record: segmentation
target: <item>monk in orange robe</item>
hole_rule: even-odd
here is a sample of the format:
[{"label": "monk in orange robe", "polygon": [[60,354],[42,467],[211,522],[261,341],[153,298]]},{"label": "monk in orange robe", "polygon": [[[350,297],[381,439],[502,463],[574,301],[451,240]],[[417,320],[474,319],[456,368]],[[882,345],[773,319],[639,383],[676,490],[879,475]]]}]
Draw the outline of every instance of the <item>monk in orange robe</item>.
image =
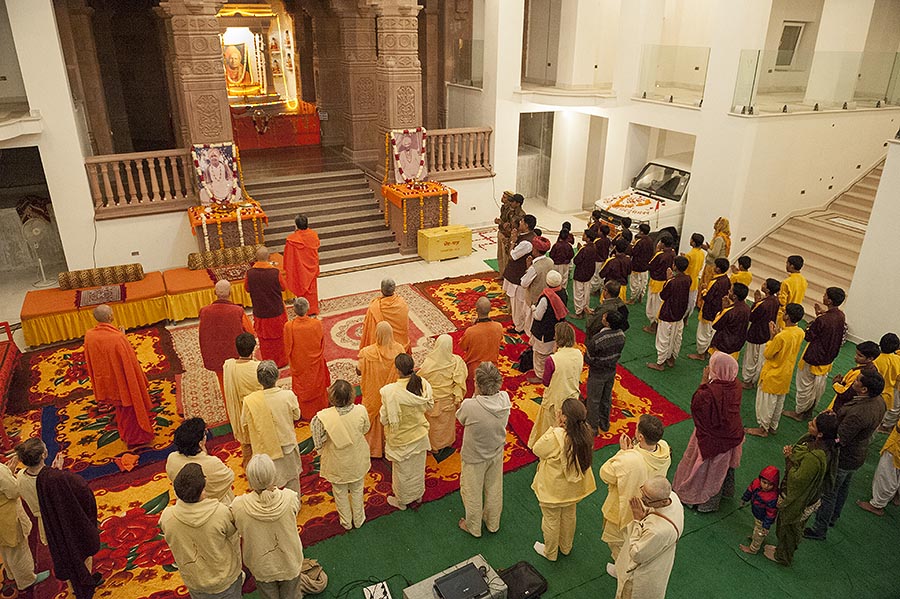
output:
[{"label": "monk in orange robe", "polygon": [[376,343],[376,326],[381,322],[387,322],[392,327],[394,340],[402,345],[406,353],[410,352],[411,346],[409,336],[409,319],[408,315],[409,309],[406,302],[402,297],[395,295],[396,283],[391,279],[384,279],[381,283],[381,290],[382,296],[371,301],[365,316],[360,344],[360,349]]},{"label": "monk in orange robe", "polygon": [[476,322],[465,331],[460,340],[459,347],[464,356],[468,371],[467,384],[467,397],[472,397],[474,390],[474,374],[477,367],[483,362],[491,362],[498,366],[500,346],[504,336],[504,329],[503,325],[490,319],[491,304],[487,297],[482,297],[477,300],[475,305],[477,318]]},{"label": "monk in orange robe", "polygon": [[92,314],[99,324],[85,333],[84,350],[86,365],[96,400],[114,406],[116,422],[120,437],[130,448],[149,444],[154,438],[152,404],[148,391],[148,380],[125,333],[112,325],[113,311],[107,304],[96,306]]},{"label": "monk in orange robe", "polygon": [[369,431],[365,436],[370,448],[370,458],[382,458],[384,449],[384,430],[380,417],[382,403],[381,388],[397,380],[399,375],[393,361],[397,355],[404,352],[404,347],[395,340],[390,324],[384,321],[376,325],[375,329],[376,342],[360,349],[357,371],[361,376],[362,405],[367,409],[371,425]]},{"label": "monk in orange robe", "polygon": [[280,369],[287,365],[287,358],[284,352],[284,343],[283,339],[284,327],[287,320],[282,293],[286,286],[283,274],[269,259],[269,250],[264,246],[260,246],[257,251],[257,260],[248,271],[245,280],[245,288],[251,298],[254,327],[259,343],[260,353],[262,360],[273,360]]},{"label": "monk in orange robe", "polygon": [[308,228],[308,218],[300,213],[295,219],[296,231],[287,237],[284,252],[284,266],[288,289],[297,297],[305,297],[309,303],[309,315],[316,315],[319,311],[318,302],[317,279],[320,271],[319,266],[319,253],[320,241],[317,233]]},{"label": "monk in orange robe", "polygon": [[328,388],[331,383],[330,376],[324,356],[324,333],[321,321],[307,315],[311,305],[306,298],[299,297],[294,300],[295,318],[284,325],[284,348],[289,361],[292,378],[292,390],[297,397],[302,418],[308,421],[319,411],[328,408]]},{"label": "monk in orange robe", "polygon": [[235,343],[237,336],[243,332],[254,334],[253,326],[243,307],[230,301],[231,283],[226,280],[219,280],[215,286],[215,294],[217,298],[213,303],[200,309],[199,314],[199,346],[205,369],[213,371],[217,375],[223,399],[225,398],[223,371],[224,362],[231,357],[235,359],[239,357]]}]

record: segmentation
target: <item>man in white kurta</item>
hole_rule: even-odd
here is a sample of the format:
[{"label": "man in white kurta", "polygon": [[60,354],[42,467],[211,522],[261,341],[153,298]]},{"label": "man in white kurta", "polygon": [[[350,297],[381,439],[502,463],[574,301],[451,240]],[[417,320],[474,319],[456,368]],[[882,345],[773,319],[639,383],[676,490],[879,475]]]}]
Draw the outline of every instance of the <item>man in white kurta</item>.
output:
[{"label": "man in white kurta", "polygon": [[[0,554],[6,571],[15,581],[17,588],[22,591],[47,578],[50,572],[42,572],[36,576],[34,569],[34,562],[28,542],[28,537],[32,529],[32,524],[24,510],[20,497],[18,483],[13,473],[7,465],[0,463]],[[13,460],[13,468],[17,464]]]},{"label": "man in white kurta", "polygon": [[249,439],[249,434],[241,421],[241,417],[244,397],[263,388],[258,382],[257,373],[258,361],[252,358],[256,343],[255,337],[248,333],[241,333],[236,340],[236,346],[240,357],[227,359],[223,366],[223,381],[226,409],[234,437],[241,445],[243,466],[246,467],[252,455]]},{"label": "man in white kurta", "polygon": [[683,508],[678,497],[671,489],[671,485],[664,477],[656,476],[649,479],[641,486],[640,495],[632,498],[630,502],[634,519],[628,528],[629,532],[616,563],[618,583],[616,599],[665,599],[667,585],[674,561],[677,542],[684,529],[684,519]]}]

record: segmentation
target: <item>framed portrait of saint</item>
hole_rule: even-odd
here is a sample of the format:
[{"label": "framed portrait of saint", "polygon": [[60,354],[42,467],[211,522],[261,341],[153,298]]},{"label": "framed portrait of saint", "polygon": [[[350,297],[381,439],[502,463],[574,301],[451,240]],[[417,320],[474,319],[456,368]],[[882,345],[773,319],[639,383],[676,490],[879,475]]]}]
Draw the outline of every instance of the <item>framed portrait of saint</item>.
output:
[{"label": "framed portrait of saint", "polygon": [[201,205],[206,206],[226,207],[233,203],[239,203],[242,197],[234,143],[229,142],[217,144],[196,144],[192,146],[192,156],[198,179]]},{"label": "framed portrait of saint", "polygon": [[228,87],[246,87],[253,84],[251,72],[249,66],[249,60],[247,52],[247,43],[225,45],[223,51],[226,79]]},{"label": "framed portrait of saint", "polygon": [[426,152],[426,130],[420,127],[413,130],[395,130],[391,132],[391,139],[394,161],[395,181],[399,183],[425,180],[428,173],[425,162]]}]

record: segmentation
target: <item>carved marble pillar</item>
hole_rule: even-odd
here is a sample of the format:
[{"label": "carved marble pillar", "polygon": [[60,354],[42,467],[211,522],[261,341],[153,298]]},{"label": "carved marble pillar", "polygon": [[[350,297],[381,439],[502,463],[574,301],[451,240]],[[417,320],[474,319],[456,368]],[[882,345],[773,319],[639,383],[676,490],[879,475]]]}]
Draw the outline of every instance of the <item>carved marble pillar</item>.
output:
[{"label": "carved marble pillar", "polygon": [[340,15],[340,28],[343,54],[342,67],[345,79],[347,107],[344,117],[345,147],[344,154],[354,162],[374,162],[383,157],[383,136],[379,137],[378,122],[378,98],[376,98],[376,39],[374,14],[366,10]]},{"label": "carved marble pillar", "polygon": [[170,34],[174,71],[174,87],[180,99],[182,139],[185,143],[214,143],[232,141],[233,137],[218,25],[216,15],[223,2],[222,0],[162,0],[160,7],[168,20],[167,27]]},{"label": "carved marble pillar", "polygon": [[[378,36],[378,56],[376,70],[376,95],[380,100],[378,119],[379,130],[382,138],[387,131],[394,129],[410,129],[423,125],[422,100],[422,80],[421,65],[418,55],[418,22],[417,15],[421,7],[408,0],[382,0],[376,7]],[[379,174],[383,175],[384,163],[378,163]]]},{"label": "carved marble pillar", "polygon": [[[316,103],[320,114],[321,124],[321,145],[341,145],[345,144],[344,123],[344,115],[347,104],[344,78],[342,74],[342,44],[339,17],[329,14],[315,14],[313,20],[315,90],[317,98]],[[321,117],[327,114],[327,119]]]}]

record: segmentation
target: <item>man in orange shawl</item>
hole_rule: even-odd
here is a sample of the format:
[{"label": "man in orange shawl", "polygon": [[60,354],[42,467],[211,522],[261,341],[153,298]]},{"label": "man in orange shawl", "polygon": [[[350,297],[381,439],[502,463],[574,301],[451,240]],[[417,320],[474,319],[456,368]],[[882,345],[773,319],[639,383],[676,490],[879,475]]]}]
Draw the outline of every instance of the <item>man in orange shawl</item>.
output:
[{"label": "man in orange shawl", "polygon": [[216,300],[211,304],[200,309],[199,314],[199,346],[205,369],[213,371],[217,375],[223,400],[225,396],[223,370],[224,363],[228,358],[239,358],[235,343],[237,336],[244,332],[254,334],[253,326],[243,307],[230,301],[231,285],[228,280],[219,280],[215,286]]},{"label": "man in orange shawl", "polygon": [[295,296],[307,298],[309,305],[309,315],[316,315],[319,311],[318,303],[317,280],[320,271],[319,266],[319,253],[320,241],[317,233],[308,228],[308,218],[300,213],[295,219],[296,231],[287,237],[284,252],[284,267],[287,280],[287,287]]},{"label": "man in orange shawl", "polygon": [[254,326],[259,343],[260,353],[263,360],[273,360],[280,369],[287,364],[287,358],[284,352],[283,332],[287,319],[282,294],[286,286],[283,274],[269,259],[269,251],[264,245],[257,249],[257,260],[248,271],[245,280],[245,288],[251,298]]},{"label": "man in orange shawl", "polygon": [[466,396],[471,397],[474,390],[474,372],[482,362],[491,362],[498,366],[500,346],[504,336],[503,324],[490,320],[491,303],[487,297],[483,296],[476,301],[475,307],[477,319],[474,324],[467,329],[461,337],[459,347],[464,356],[468,371],[466,385],[467,389]]},{"label": "man in orange shawl", "polygon": [[360,345],[361,349],[376,342],[375,328],[379,322],[387,322],[392,327],[394,339],[403,346],[406,353],[410,352],[408,305],[402,297],[395,295],[396,283],[391,279],[384,279],[381,283],[381,289],[382,297],[372,300],[367,310],[364,321]]},{"label": "man in orange shawl", "polygon": [[148,391],[148,380],[140,365],[135,352],[124,333],[112,325],[113,311],[108,305],[103,304],[94,308],[93,315],[98,325],[85,333],[84,350],[86,365],[97,402],[101,404],[110,404],[115,407],[116,421],[120,437],[130,448],[148,444],[154,439],[152,404]]},{"label": "man in orange shawl", "polygon": [[328,388],[331,382],[324,356],[324,336],[322,322],[307,315],[311,305],[306,298],[299,297],[294,300],[295,318],[284,325],[284,347],[290,366],[292,378],[292,390],[297,397],[302,418],[308,421],[319,411],[328,408]]},{"label": "man in orange shawl", "polygon": [[366,407],[371,423],[370,429],[366,436],[372,458],[382,458],[384,449],[384,429],[380,419],[380,412],[382,401],[380,392],[382,387],[396,381],[399,375],[393,361],[397,355],[404,352],[404,347],[395,341],[390,323],[382,321],[375,326],[376,342],[360,349],[357,370],[361,377],[362,404]]}]

